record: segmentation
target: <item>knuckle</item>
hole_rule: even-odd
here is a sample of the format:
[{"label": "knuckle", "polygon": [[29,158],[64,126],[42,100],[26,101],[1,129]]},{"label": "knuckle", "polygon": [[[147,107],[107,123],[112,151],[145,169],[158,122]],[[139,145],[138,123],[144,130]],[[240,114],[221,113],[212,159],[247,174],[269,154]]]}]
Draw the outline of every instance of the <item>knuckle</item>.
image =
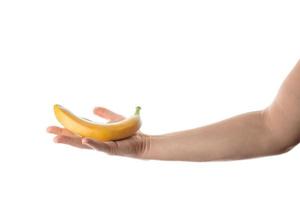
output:
[{"label": "knuckle", "polygon": [[119,155],[118,146],[117,142],[109,142],[107,145],[107,153],[110,155]]}]

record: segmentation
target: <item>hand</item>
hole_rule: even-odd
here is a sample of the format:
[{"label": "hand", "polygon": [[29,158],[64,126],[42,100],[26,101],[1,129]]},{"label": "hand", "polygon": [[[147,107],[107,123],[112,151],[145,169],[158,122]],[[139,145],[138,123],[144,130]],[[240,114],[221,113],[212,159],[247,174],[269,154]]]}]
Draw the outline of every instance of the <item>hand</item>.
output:
[{"label": "hand", "polygon": [[[84,149],[92,149],[104,152],[111,155],[116,155],[133,157],[138,158],[144,158],[150,147],[150,136],[144,134],[139,131],[134,136],[124,139],[116,141],[112,141],[102,142],[86,138],[82,138],[77,136],[73,133],[67,129],[54,126],[50,126],[47,128],[47,132],[57,135],[53,138],[55,143],[61,143]],[[108,123],[119,121],[124,119],[124,117],[105,108],[101,107],[96,107],[94,110],[94,114],[110,121]]]}]

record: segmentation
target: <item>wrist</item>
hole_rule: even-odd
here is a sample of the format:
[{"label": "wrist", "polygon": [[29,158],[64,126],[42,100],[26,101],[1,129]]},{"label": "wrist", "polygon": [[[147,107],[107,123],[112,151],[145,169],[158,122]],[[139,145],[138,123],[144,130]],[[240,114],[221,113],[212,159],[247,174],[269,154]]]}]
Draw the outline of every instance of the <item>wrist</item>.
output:
[{"label": "wrist", "polygon": [[162,140],[162,136],[160,135],[144,135],[143,140],[143,142],[142,147],[143,145],[143,150],[139,156],[137,156],[141,159],[145,159],[149,160],[154,159],[159,159],[160,155],[160,152],[159,147],[162,147],[162,143],[161,145]]},{"label": "wrist", "polygon": [[172,144],[171,139],[169,136],[169,134],[164,134],[162,135],[152,135],[150,136],[148,135],[145,142],[145,146],[144,151],[140,158],[142,159],[153,160],[173,160],[172,157],[175,143],[174,145],[169,145]]}]

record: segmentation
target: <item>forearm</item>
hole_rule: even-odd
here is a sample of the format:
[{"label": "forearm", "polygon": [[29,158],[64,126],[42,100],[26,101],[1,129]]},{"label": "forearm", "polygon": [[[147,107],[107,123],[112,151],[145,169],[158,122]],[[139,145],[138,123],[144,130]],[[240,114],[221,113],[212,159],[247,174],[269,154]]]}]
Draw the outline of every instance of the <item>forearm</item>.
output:
[{"label": "forearm", "polygon": [[171,160],[199,161],[228,160],[242,159],[261,156],[269,155],[277,153],[277,149],[270,144],[270,134],[265,125],[264,115],[264,111],[256,111],[234,117],[212,124],[203,127],[157,136],[151,137],[149,152],[144,156],[148,159]]},{"label": "forearm", "polygon": [[261,111],[246,113],[235,117],[202,127],[189,130],[172,133],[160,136],[154,136],[150,137],[149,148],[144,157],[148,159],[175,160],[201,161],[224,160],[229,160],[250,158],[277,154],[285,152],[299,143],[300,139],[300,60],[284,81],[275,99],[271,105],[265,109]]}]

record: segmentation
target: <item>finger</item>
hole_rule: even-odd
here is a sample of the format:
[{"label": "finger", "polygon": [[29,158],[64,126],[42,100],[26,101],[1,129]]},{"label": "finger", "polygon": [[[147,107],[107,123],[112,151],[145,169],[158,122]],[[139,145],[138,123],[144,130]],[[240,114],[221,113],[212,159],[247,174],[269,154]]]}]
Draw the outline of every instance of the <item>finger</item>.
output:
[{"label": "finger", "polygon": [[60,135],[58,135],[53,139],[55,143],[61,143],[69,145],[75,147],[85,149],[92,149],[88,146],[83,144],[82,145],[81,138],[76,138]]},{"label": "finger", "polygon": [[82,138],[82,144],[89,146],[89,147],[99,151],[105,152],[111,154],[111,148],[108,144],[104,142],[100,142],[90,139],[86,138]]},{"label": "finger", "polygon": [[47,128],[47,132],[58,135],[62,135],[72,137],[79,137],[77,136],[73,133],[67,129],[58,127],[56,126],[50,126]]},{"label": "finger", "polygon": [[103,107],[96,107],[94,110],[94,114],[96,114],[96,115],[106,119],[108,120],[119,121],[124,119],[124,117],[123,116],[116,113],[110,110]]}]

